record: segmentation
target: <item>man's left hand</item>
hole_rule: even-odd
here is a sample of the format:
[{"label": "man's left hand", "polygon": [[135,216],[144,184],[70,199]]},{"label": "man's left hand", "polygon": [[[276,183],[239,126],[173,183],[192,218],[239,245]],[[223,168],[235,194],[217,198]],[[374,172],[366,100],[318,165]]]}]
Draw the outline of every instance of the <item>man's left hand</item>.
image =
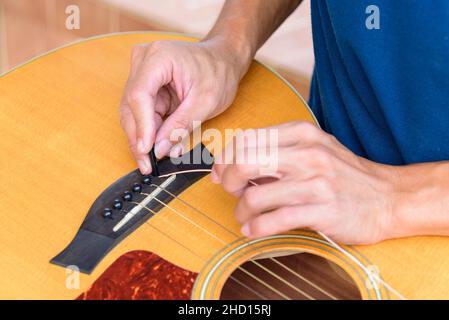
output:
[{"label": "man's left hand", "polygon": [[[278,163],[277,178],[258,185],[251,185],[249,181],[260,181],[263,163],[243,164],[216,164],[213,169],[212,180],[216,183],[221,183],[226,191],[236,195],[239,199],[235,212],[236,219],[243,224],[242,232],[245,236],[253,238],[271,235],[299,228],[308,228],[322,232],[337,241],[349,244],[366,244],[375,243],[391,237],[391,229],[394,225],[394,209],[397,183],[400,179],[398,171],[395,167],[378,164],[357,156],[338,142],[336,138],[307,122],[293,122],[278,126]],[[234,157],[249,152],[248,147],[237,147]]]}]

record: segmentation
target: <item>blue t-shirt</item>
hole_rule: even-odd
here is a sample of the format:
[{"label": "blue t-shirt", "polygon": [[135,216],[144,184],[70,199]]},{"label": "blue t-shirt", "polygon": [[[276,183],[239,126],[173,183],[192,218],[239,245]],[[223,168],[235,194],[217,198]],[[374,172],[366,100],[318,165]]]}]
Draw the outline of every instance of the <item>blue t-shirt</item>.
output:
[{"label": "blue t-shirt", "polygon": [[310,104],[323,129],[334,135],[345,145],[357,154],[377,162],[397,165],[410,163],[449,160],[449,0],[312,0],[312,21],[315,56],[316,61],[311,91]]}]

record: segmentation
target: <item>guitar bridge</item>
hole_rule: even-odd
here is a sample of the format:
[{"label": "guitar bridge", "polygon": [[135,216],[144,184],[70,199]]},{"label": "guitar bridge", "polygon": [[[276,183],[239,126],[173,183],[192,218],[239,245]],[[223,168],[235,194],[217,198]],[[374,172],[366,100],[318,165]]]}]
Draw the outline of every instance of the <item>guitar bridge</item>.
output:
[{"label": "guitar bridge", "polygon": [[[102,192],[92,205],[74,238],[67,247],[49,262],[63,267],[76,266],[83,273],[90,274],[107,253],[134,231],[159,211],[176,196],[192,185],[207,174],[207,170],[211,169],[213,162],[213,157],[201,143],[189,152],[176,159],[165,158],[157,163],[159,176],[144,176],[140,174],[139,170],[135,170],[115,182]],[[201,159],[197,165],[193,160]]]}]

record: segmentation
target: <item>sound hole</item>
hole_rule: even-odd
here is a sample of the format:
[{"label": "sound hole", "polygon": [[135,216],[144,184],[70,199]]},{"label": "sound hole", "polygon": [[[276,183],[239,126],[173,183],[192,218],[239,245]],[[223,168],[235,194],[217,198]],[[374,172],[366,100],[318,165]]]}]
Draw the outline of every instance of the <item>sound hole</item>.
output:
[{"label": "sound hole", "polygon": [[[307,253],[300,253],[287,256],[277,257],[275,259],[278,263],[268,258],[258,259],[255,263],[250,261],[243,264],[241,268],[237,268],[226,282],[221,293],[221,300],[230,300],[234,299],[245,300],[282,299],[307,300],[311,299],[330,300],[334,299],[357,300],[361,299],[360,293],[355,283],[343,269],[334,263],[319,256]],[[241,270],[243,269],[249,272],[247,273]],[[257,278],[250,276],[249,273]]]}]

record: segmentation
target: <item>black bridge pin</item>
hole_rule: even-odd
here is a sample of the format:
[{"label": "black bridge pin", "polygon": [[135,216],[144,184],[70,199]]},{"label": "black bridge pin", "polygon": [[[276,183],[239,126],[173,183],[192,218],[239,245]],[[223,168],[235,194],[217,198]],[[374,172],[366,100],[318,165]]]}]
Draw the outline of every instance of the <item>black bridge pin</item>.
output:
[{"label": "black bridge pin", "polygon": [[123,204],[121,200],[119,199],[115,199],[113,204],[113,208],[117,210],[119,210],[123,208]]},{"label": "black bridge pin", "polygon": [[103,218],[109,219],[113,219],[112,214],[113,213],[111,209],[109,208],[105,208],[103,211],[103,215],[102,213]]},{"label": "black bridge pin", "polygon": [[138,193],[140,193],[142,190],[142,186],[140,185],[141,184],[135,183],[132,188],[132,191]]},{"label": "black bridge pin", "polygon": [[142,180],[142,183],[146,185],[150,185],[152,182],[152,177],[150,176],[144,176]]},{"label": "black bridge pin", "polygon": [[122,197],[123,200],[128,202],[131,201],[132,201],[133,196],[131,192],[129,191],[125,191]]}]

